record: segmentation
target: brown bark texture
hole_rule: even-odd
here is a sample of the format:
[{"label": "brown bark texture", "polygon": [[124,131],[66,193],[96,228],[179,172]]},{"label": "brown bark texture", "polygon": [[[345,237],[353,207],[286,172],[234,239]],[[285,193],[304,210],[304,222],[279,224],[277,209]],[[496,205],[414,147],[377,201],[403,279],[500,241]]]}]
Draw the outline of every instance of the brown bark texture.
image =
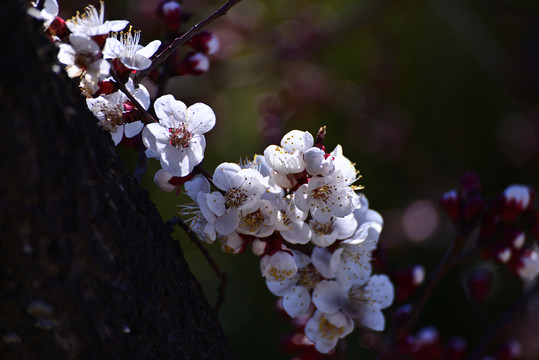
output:
[{"label": "brown bark texture", "polygon": [[207,303],[199,285],[188,269],[178,241],[173,239],[147,194],[127,171],[117,156],[109,135],[96,126],[96,120],[88,110],[76,86],[56,64],[57,48],[45,38],[40,23],[25,14],[26,1],[5,0],[0,3],[0,23],[3,53],[0,57],[0,285],[0,359],[233,359],[215,315]]}]

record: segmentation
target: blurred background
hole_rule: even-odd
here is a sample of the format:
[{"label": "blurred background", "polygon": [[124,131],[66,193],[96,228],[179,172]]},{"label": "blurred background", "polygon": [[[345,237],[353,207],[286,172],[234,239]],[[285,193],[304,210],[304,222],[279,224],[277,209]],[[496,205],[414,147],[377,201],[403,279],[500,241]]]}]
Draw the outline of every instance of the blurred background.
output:
[{"label": "blurred background", "polygon": [[[171,78],[165,91],[189,105],[199,101],[209,104],[218,116],[215,128],[207,135],[205,166],[211,173],[220,162],[235,162],[262,152],[268,144],[278,144],[283,134],[296,128],[315,134],[320,126],[327,125],[326,149],[341,144],[347,157],[357,164],[370,206],[384,215],[385,223],[381,238],[387,261],[394,270],[413,264],[422,264],[428,273],[437,265],[455,232],[438,205],[441,194],[457,187],[460,175],[471,169],[481,177],[484,196],[493,196],[512,183],[539,185],[539,2],[535,0],[270,0],[244,0],[207,29],[220,39],[221,50],[211,58],[211,69],[204,75]],[[267,289],[259,271],[258,259],[249,252],[235,256],[220,253],[218,244],[207,247],[228,277],[225,303],[219,314],[225,332],[239,359],[291,359],[293,355],[280,352],[280,338],[292,330],[287,319],[274,311],[276,299]],[[449,273],[420,318],[417,330],[427,325],[435,325],[443,339],[461,335],[472,348],[485,330],[476,321],[462,285],[462,276],[481,262],[475,262]],[[128,19],[135,29],[142,30],[142,44],[165,36],[164,24],[155,14],[158,1],[108,1],[107,19]],[[481,312],[494,324],[503,309],[523,290],[522,282],[502,268],[487,264],[495,274],[494,286]],[[184,233],[176,232],[191,268],[199,280],[211,305],[216,301],[219,279]],[[525,359],[539,359],[539,345],[528,337],[538,333],[539,299],[530,302],[528,312],[508,329],[507,335],[521,339]],[[142,183],[166,220],[175,215],[183,197],[161,192],[152,183],[158,164],[152,159]],[[181,2],[186,15],[184,31],[219,7],[225,1],[187,0]],[[357,331],[346,338],[346,359],[374,359],[368,336]],[[59,0],[62,15],[67,19],[88,3]],[[118,147],[130,170],[136,166],[137,151],[128,147]]]}]

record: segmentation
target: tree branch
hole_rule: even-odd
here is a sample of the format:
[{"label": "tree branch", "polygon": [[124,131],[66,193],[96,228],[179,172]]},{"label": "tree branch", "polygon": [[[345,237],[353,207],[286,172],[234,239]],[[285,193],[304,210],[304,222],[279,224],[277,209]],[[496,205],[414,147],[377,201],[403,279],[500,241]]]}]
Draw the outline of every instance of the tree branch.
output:
[{"label": "tree branch", "polygon": [[192,36],[210,24],[218,18],[225,15],[232,7],[242,0],[228,0],[227,2],[212,14],[199,23],[198,23],[185,33],[174,40],[167,48],[157,55],[157,56],[153,61],[150,67],[136,74],[134,81],[137,86],[147,75],[163,62],[180,46],[190,40]]}]

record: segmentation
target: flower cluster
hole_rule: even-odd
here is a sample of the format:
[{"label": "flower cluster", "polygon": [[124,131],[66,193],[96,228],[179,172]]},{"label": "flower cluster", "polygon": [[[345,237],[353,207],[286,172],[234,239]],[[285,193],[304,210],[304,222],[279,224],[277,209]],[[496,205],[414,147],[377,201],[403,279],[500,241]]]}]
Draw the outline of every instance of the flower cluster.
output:
[{"label": "flower cluster", "polygon": [[471,172],[464,175],[461,180],[460,190],[452,190],[444,194],[441,201],[443,207],[451,218],[461,227],[479,225],[480,229],[476,245],[478,249],[482,250],[482,257],[486,260],[494,260],[498,263],[504,265],[523,280],[528,282],[536,278],[539,273],[539,251],[536,241],[527,241],[532,237],[539,240],[539,215],[532,207],[535,191],[532,186],[515,184],[508,187],[500,194],[488,202],[482,197],[479,177]]},{"label": "flower cluster", "polygon": [[[250,243],[254,254],[260,256],[260,269],[270,292],[282,298],[282,306],[290,317],[309,316],[304,333],[320,353],[329,353],[334,349],[338,341],[352,331],[355,323],[376,331],[384,330],[385,320],[381,310],[391,305],[394,295],[393,286],[387,275],[372,275],[371,257],[382,229],[383,220],[377,212],[370,209],[364,195],[355,193],[360,188],[352,184],[359,178],[354,164],[344,156],[340,146],[327,154],[322,143],[324,129],[315,140],[309,132],[294,130],[284,136],[279,146],[269,146],[262,155],[255,155],[254,160],[241,163],[224,163],[218,166],[210,180],[199,174],[185,183],[185,190],[195,203],[184,208],[183,214],[190,216],[191,227],[205,242],[212,243],[218,238],[223,251],[237,254],[243,252]],[[161,188],[165,188],[171,178],[161,174],[155,178]]]},{"label": "flower cluster", "polygon": [[[154,107],[158,120],[152,117],[148,111],[152,99],[148,89],[149,79],[144,85],[135,83],[133,78],[139,72],[150,68],[154,56],[161,47],[161,40],[153,40],[145,46],[140,45],[141,32],[133,30],[131,26],[126,30],[128,20],[105,20],[105,6],[101,1],[99,10],[90,4],[83,12],[66,21],[58,16],[59,7],[56,0],[45,0],[42,9],[38,11],[37,4],[28,10],[29,15],[43,21],[46,33],[59,46],[58,61],[63,64],[69,77],[80,79],[79,86],[86,99],[89,110],[98,118],[98,125],[109,132],[114,143],[118,145],[124,137],[132,138],[142,133],[143,142],[148,149],[147,156],[159,159],[164,169],[175,176],[186,176],[202,161],[205,145],[205,140],[203,134],[212,128],[215,122],[215,115],[210,107],[201,103],[194,104],[188,108],[180,101],[175,100],[171,95],[164,95],[155,100]],[[208,55],[216,53],[220,45],[217,40],[210,32],[201,32],[193,36],[188,46]],[[175,64],[182,69],[175,75],[199,74],[208,70],[210,61],[204,56],[202,65],[191,62],[189,67],[183,60]],[[170,10],[176,2],[169,1],[161,5]],[[194,52],[187,55],[193,57]]]}]

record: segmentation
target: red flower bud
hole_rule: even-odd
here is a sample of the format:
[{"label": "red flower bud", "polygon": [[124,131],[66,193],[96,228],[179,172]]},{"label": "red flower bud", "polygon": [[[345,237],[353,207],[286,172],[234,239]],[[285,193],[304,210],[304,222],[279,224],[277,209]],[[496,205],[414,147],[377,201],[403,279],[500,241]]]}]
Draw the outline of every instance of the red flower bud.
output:
[{"label": "red flower bud", "polygon": [[193,53],[186,54],[186,56],[181,62],[176,65],[175,69],[176,75],[186,75],[190,74],[195,75],[200,75],[208,71],[209,67],[209,60],[206,56],[201,53]]},{"label": "red flower bud", "polygon": [[456,220],[460,217],[459,204],[459,198],[458,194],[456,190],[452,190],[443,194],[440,200],[441,205],[445,211],[452,220]]},{"label": "red flower bud", "polygon": [[219,49],[220,44],[218,38],[208,31],[204,30],[200,32],[193,35],[191,39],[187,44],[190,47],[196,51],[208,55],[212,55],[216,53]]},{"label": "red flower bud", "polygon": [[423,266],[419,265],[413,265],[406,268],[400,270],[395,273],[395,280],[397,288],[396,296],[399,301],[403,301],[410,297],[417,288],[424,282],[425,276],[425,270]]},{"label": "red flower bud", "polygon": [[181,6],[178,2],[171,0],[161,0],[158,5],[156,13],[157,13],[157,16],[165,20],[165,24],[169,32],[174,33],[178,32],[182,24],[183,11]]}]

